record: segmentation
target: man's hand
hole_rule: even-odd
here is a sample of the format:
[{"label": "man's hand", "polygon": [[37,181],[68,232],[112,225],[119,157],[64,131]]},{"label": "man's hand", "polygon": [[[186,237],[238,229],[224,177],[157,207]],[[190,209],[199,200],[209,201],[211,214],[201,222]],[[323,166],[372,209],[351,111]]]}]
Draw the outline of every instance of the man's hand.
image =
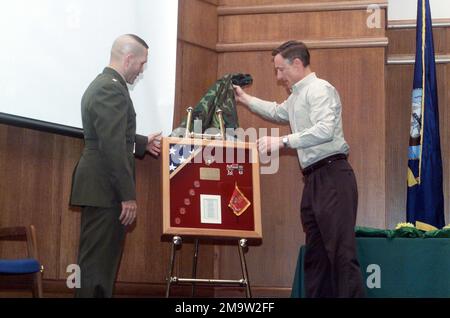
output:
[{"label": "man's hand", "polygon": [[135,220],[136,219],[137,205],[135,200],[131,200],[129,201],[125,201],[121,202],[122,208],[122,210],[119,219],[123,225],[127,226],[128,225],[132,224]]},{"label": "man's hand", "polygon": [[283,147],[282,137],[276,137],[264,136],[257,140],[257,145],[259,152],[265,154],[269,152],[273,152],[278,150]]},{"label": "man's hand", "polygon": [[248,106],[250,102],[251,96],[244,91],[240,86],[233,85],[235,96],[236,101]]},{"label": "man's hand", "polygon": [[146,150],[150,153],[155,156],[157,156],[160,154],[161,148],[161,138],[162,132],[157,132],[159,133],[155,133],[148,135],[148,143],[146,147]]}]

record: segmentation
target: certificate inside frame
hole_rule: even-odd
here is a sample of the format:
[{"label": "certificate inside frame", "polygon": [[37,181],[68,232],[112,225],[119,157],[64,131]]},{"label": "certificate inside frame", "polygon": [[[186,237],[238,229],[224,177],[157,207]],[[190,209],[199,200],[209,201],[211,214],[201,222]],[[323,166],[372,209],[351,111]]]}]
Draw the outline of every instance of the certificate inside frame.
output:
[{"label": "certificate inside frame", "polygon": [[[162,161],[162,169],[163,235],[204,236],[208,237],[249,238],[262,239],[259,164],[258,152],[255,143],[185,138],[165,137],[162,141],[161,157]],[[209,208],[214,210],[214,202],[220,202],[220,215],[213,211],[207,216],[208,222],[202,222],[202,210],[209,209],[204,205],[209,203],[201,199],[211,199]]]},{"label": "certificate inside frame", "polygon": [[203,224],[221,224],[222,222],[221,199],[221,195],[212,195],[200,194],[200,222]]}]

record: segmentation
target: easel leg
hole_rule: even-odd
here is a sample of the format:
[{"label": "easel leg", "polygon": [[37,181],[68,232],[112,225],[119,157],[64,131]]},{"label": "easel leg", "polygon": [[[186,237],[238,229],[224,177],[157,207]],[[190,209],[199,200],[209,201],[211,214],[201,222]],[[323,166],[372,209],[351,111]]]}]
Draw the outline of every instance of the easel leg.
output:
[{"label": "easel leg", "polygon": [[240,239],[238,243],[239,254],[240,258],[242,274],[244,278],[245,282],[246,292],[246,297],[248,298],[252,298],[252,297],[249,278],[245,259],[244,250],[247,246],[247,240],[245,239]]},{"label": "easel leg", "polygon": [[174,236],[172,240],[171,255],[171,257],[169,265],[169,271],[167,279],[166,292],[166,298],[168,298],[170,294],[170,289],[172,281],[175,261],[175,255],[177,247],[177,246],[182,244],[182,242],[181,237],[177,236]]},{"label": "easel leg", "polygon": [[[199,243],[199,239],[195,239],[195,245],[193,261],[192,276],[193,279],[196,279],[197,268],[198,258]],[[191,296],[194,297],[195,295],[195,282],[193,282],[192,285]]]}]

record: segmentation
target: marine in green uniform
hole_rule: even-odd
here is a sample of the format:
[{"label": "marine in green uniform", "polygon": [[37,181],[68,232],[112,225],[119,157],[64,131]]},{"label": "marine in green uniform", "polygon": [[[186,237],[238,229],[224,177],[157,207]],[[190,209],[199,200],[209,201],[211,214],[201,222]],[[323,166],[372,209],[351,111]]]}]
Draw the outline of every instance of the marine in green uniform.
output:
[{"label": "marine in green uniform", "polygon": [[126,227],[134,222],[137,210],[135,184],[135,156],[142,157],[147,151],[156,156],[160,153],[160,133],[144,136],[136,135],[136,116],[126,83],[133,84],[138,75],[142,72],[148,56],[148,45],[140,38],[134,35],[128,34],[117,38],[112,46],[110,64],[95,79],[89,86],[82,97],[81,107],[85,146],[81,157],[73,174],[71,200],[72,205],[82,206],[80,240],[78,262],[81,269],[81,287],[75,291],[75,297],[112,297],[114,283],[122,253]]}]

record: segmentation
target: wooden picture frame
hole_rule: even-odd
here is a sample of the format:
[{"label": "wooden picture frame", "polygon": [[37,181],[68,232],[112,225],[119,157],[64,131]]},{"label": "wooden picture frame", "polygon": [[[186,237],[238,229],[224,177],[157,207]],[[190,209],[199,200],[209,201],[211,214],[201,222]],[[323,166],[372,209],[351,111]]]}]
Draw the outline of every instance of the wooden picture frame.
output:
[{"label": "wooden picture frame", "polygon": [[161,157],[162,161],[162,171],[163,235],[198,236],[234,238],[249,238],[262,239],[259,164],[258,152],[254,143],[186,138],[164,137],[162,141]]}]

